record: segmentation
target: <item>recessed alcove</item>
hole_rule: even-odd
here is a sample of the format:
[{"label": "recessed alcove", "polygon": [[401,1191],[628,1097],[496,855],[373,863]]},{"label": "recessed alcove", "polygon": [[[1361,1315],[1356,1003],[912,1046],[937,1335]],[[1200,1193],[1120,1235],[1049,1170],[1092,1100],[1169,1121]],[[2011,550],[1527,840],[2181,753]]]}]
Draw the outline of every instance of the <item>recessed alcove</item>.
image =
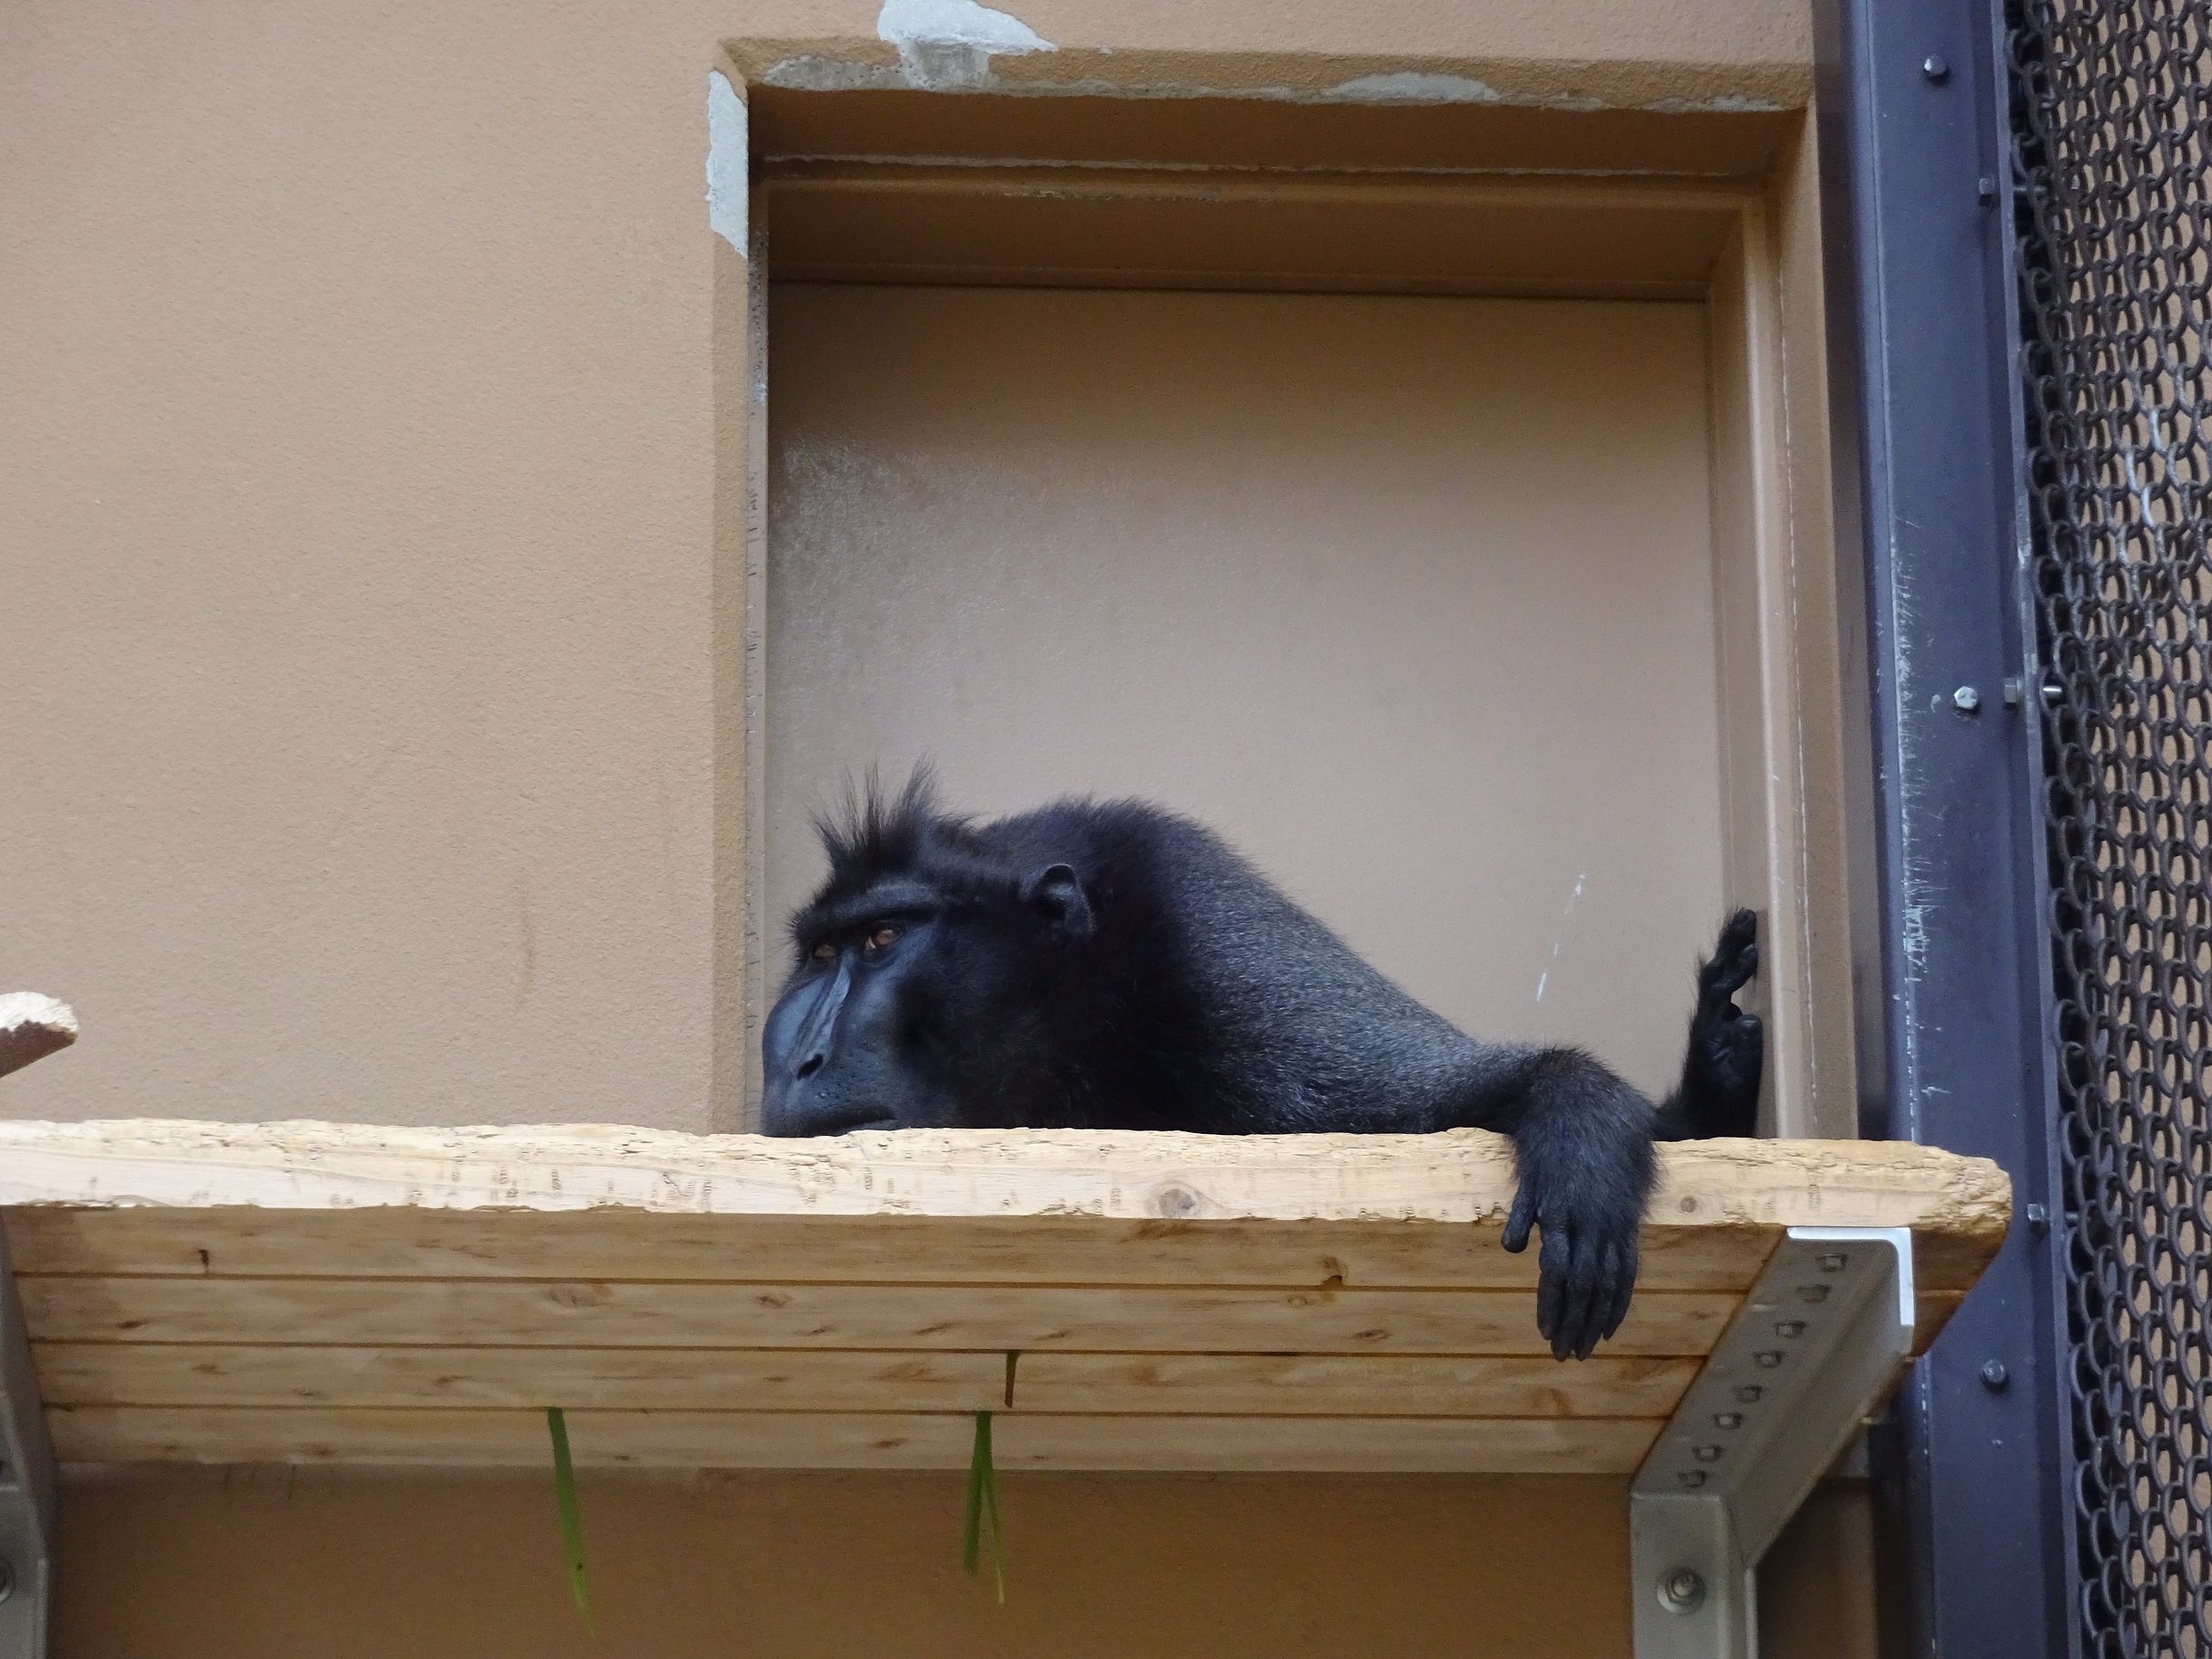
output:
[{"label": "recessed alcove", "polygon": [[1825,465],[1788,434],[1789,372],[1818,369],[1803,324],[1785,325],[1795,117],[1440,108],[1265,108],[1248,124],[1205,101],[755,91],[752,337],[764,348],[749,651],[750,935],[754,1013],[782,970],[781,923],[819,871],[807,819],[860,770],[934,760],[952,805],[996,813],[1068,792],[1148,796],[1217,826],[1364,953],[1448,1017],[1482,1034],[1584,1042],[1657,1092],[1677,1064],[1692,962],[1726,908],[1750,904],[1765,922],[1771,1125],[1795,1134],[1848,1128],[1849,1016],[1835,830],[1812,804],[1834,758],[1832,599],[1822,511],[1804,499]]}]

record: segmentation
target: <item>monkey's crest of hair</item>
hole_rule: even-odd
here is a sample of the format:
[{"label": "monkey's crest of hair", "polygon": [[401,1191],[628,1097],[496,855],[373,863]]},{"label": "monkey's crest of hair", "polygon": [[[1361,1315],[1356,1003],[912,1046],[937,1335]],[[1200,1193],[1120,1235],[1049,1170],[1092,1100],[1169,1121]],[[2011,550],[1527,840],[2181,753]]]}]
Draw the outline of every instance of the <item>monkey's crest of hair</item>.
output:
[{"label": "monkey's crest of hair", "polygon": [[917,764],[896,797],[887,796],[877,771],[871,767],[857,788],[848,781],[838,809],[814,812],[811,822],[829,860],[830,871],[823,892],[858,891],[888,874],[915,869],[929,841],[945,831],[959,832],[966,828],[965,820],[952,818],[941,809],[933,768],[926,762]]},{"label": "monkey's crest of hair", "polygon": [[803,941],[823,911],[891,878],[901,876],[926,879],[949,900],[1006,903],[1019,895],[1019,874],[990,857],[971,819],[946,812],[940,802],[933,768],[926,762],[918,764],[896,795],[889,794],[872,766],[857,788],[849,781],[836,810],[815,812],[811,821],[829,862],[829,874],[808,904],[791,919],[794,941]]}]

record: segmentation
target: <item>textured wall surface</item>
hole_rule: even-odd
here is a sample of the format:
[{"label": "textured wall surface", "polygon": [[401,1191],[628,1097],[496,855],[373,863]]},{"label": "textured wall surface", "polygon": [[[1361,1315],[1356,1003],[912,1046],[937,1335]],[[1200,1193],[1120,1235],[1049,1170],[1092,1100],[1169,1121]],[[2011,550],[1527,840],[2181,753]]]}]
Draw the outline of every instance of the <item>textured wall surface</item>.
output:
[{"label": "textured wall surface", "polygon": [[[22,3],[0,24],[0,984],[63,996],[86,1020],[80,1047],[8,1082],[0,1107],[12,1115],[314,1116],[395,1121],[616,1120],[702,1129],[744,1020],[726,963],[733,839],[716,837],[716,750],[714,564],[734,504],[716,498],[717,386],[742,383],[742,341],[716,340],[716,249],[702,198],[708,71],[798,53],[897,64],[888,33],[960,6],[796,0],[567,6]],[[1755,0],[1468,5],[1038,0],[1020,23],[1061,50],[991,61],[1028,78],[1118,61],[1310,88],[1422,73],[1540,103],[1793,101],[1807,85],[1804,8]]]}]

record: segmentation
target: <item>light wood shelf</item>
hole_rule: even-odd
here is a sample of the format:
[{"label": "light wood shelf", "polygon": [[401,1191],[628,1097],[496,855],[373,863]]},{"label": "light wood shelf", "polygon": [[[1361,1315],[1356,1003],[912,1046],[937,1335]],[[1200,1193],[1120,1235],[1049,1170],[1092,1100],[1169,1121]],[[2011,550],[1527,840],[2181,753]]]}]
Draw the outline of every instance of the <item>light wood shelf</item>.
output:
[{"label": "light wood shelf", "polygon": [[[1913,1232],[1917,1344],[1925,1347],[1997,1249],[2009,1221],[2009,1185],[1994,1164],[1898,1143],[1713,1141],[1664,1148],[1634,1309],[1618,1336],[1586,1364],[1552,1362],[1534,1330],[1535,1251],[1513,1257],[1497,1242],[1513,1191],[1510,1150],[1497,1136],[1225,1138],[1135,1133],[919,1131],[796,1142],[594,1126],[429,1129],[341,1124],[0,1123],[0,1204],[55,1450],[61,1460],[536,1465],[547,1460],[543,1408],[564,1407],[579,1462],[654,1467],[961,1467],[968,1461],[971,1412],[995,1410],[1000,1468],[1492,1471],[1626,1474],[1635,1471],[1788,1226],[1904,1227]],[[1012,1408],[1004,1404],[1006,1352],[1020,1352]]]}]

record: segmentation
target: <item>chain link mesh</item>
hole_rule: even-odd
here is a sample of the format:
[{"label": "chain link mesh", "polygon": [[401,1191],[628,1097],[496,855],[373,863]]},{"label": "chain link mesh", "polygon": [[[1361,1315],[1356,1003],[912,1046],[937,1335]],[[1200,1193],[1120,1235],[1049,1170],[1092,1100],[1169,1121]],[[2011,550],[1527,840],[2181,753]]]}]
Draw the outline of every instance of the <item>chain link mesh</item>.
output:
[{"label": "chain link mesh", "polygon": [[2042,680],[2026,690],[2043,708],[2060,1108],[2058,1165],[2064,1232],[2077,1613],[2084,1652],[2096,1659],[2212,1658],[2212,577],[2205,532],[2212,485],[2212,362],[2206,351],[2212,323],[2212,4],[2188,0],[2013,0],[2009,14],[2030,518]]}]

